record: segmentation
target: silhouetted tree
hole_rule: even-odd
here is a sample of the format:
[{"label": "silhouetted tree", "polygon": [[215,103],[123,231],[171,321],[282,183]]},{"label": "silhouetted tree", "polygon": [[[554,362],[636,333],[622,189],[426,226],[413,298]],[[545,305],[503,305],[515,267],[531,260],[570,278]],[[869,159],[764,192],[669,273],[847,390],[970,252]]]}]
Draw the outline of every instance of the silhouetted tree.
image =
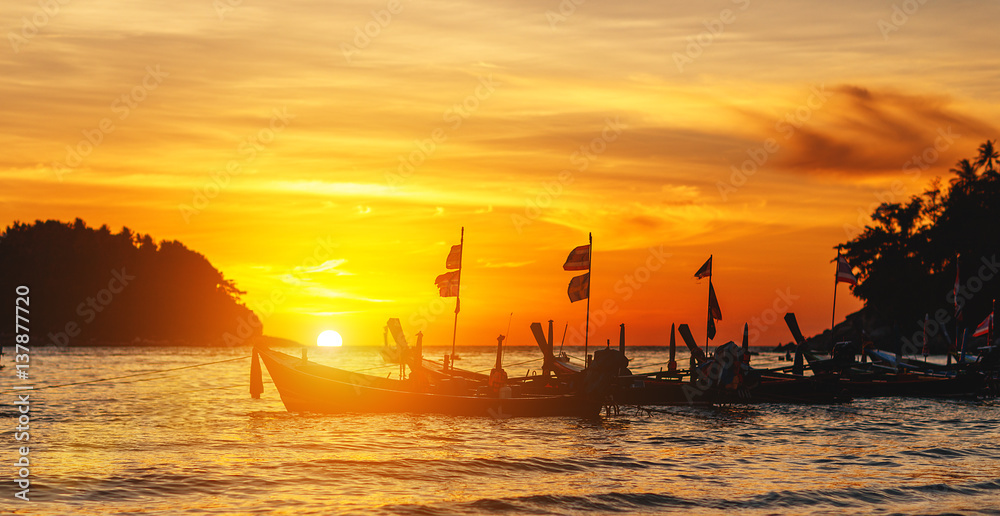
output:
[{"label": "silhouetted tree", "polygon": [[234,335],[241,323],[261,332],[255,316],[240,300],[244,292],[211,265],[204,256],[187,248],[179,241],[163,241],[158,246],[150,235],[141,235],[124,226],[116,235],[105,225],[95,231],[78,217],[72,224],[55,221],[36,221],[33,225],[15,222],[0,235],[0,269],[5,272],[0,281],[1,291],[13,293],[17,285],[26,285],[31,289],[30,326],[34,343],[81,344],[107,344],[128,343],[138,339],[202,345],[219,344],[227,332]]},{"label": "silhouetted tree", "polygon": [[961,266],[963,288],[972,277],[977,278],[961,296],[965,302],[964,327],[974,326],[990,312],[993,300],[1000,291],[1000,274],[992,269],[1000,258],[1000,176],[995,169],[999,158],[992,142],[988,141],[979,147],[979,156],[973,161],[962,159],[950,171],[956,176],[949,181],[950,189],[942,193],[940,179],[935,179],[922,195],[911,197],[908,203],[883,203],[872,213],[872,221],[859,236],[844,244],[848,261],[860,269],[859,282],[853,292],[866,302],[866,307],[890,323],[898,323],[904,336],[918,329],[925,313],[933,315],[941,308],[950,317],[953,311],[952,293],[957,266]]},{"label": "silhouetted tree", "polygon": [[1000,154],[995,150],[994,141],[987,140],[987,141],[980,145],[979,150],[978,148],[979,154],[975,163],[976,168],[985,167],[985,172],[994,172],[996,163],[1000,158]]}]

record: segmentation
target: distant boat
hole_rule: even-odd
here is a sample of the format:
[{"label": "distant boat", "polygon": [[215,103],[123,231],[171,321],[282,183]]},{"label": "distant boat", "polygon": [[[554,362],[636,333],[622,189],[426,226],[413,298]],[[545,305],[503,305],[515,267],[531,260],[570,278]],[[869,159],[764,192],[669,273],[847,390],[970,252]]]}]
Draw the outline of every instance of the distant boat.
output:
[{"label": "distant boat", "polygon": [[872,350],[867,350],[867,356],[886,365],[875,363],[859,363],[855,361],[855,354],[848,343],[835,344],[832,358],[821,358],[810,352],[800,330],[794,313],[786,313],[784,318],[797,344],[795,365],[781,369],[791,369],[795,375],[801,376],[806,368],[805,360],[813,374],[812,378],[837,381],[856,397],[882,397],[901,396],[924,397],[969,397],[991,395],[996,391],[989,388],[996,373],[996,355],[989,362],[981,359],[979,363],[947,371],[934,371],[926,364],[919,370],[916,362],[896,362],[893,355]]},{"label": "distant boat", "polygon": [[385,325],[383,337],[384,342],[383,346],[379,351],[379,353],[384,362],[388,364],[399,364],[402,362],[399,348],[390,346],[388,340],[389,327]]},{"label": "distant boat", "polygon": [[[593,417],[598,415],[603,405],[603,396],[579,393],[550,395],[532,394],[518,395],[517,390],[509,390],[511,397],[501,397],[494,393],[484,384],[459,377],[444,377],[441,373],[418,371],[405,380],[395,380],[356,373],[318,364],[261,346],[253,348],[264,363],[287,410],[291,412],[342,413],[423,413],[463,416],[481,416],[498,418],[560,416]],[[592,386],[587,392],[602,393],[603,389]]]},{"label": "distant boat", "polygon": [[[719,346],[710,358],[697,346],[687,324],[681,324],[679,331],[697,366],[688,370],[672,370],[641,374],[631,374],[620,376],[613,394],[614,402],[625,405],[654,405],[784,403],[804,404],[813,403],[837,403],[851,401],[851,395],[837,379],[820,379],[755,369],[749,366],[747,325],[744,329],[743,347],[731,342]],[[671,335],[671,363],[674,356],[675,340],[672,328]],[[610,348],[597,353],[616,351]],[[620,348],[624,349],[623,333]]]}]

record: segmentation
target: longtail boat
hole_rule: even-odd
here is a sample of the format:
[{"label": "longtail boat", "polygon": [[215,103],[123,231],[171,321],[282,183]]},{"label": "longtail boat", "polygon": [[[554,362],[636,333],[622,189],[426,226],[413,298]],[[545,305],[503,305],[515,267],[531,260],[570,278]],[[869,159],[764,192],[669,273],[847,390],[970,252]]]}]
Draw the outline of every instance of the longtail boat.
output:
[{"label": "longtail boat", "polygon": [[[710,358],[698,347],[688,326],[682,323],[678,329],[691,354],[694,368],[686,370],[676,370],[675,354],[676,340],[673,326],[671,330],[670,347],[671,351],[668,371],[620,376],[612,397],[617,404],[634,405],[741,404],[768,403],[837,403],[851,401],[851,395],[837,379],[824,379],[792,375],[750,368],[747,328],[745,326],[742,347],[730,341],[718,347]],[[624,338],[622,334],[620,348],[624,349]]]},{"label": "longtail boat", "polygon": [[924,397],[969,397],[980,396],[987,392],[987,374],[975,366],[944,373],[883,366],[876,364],[855,362],[854,352],[841,352],[830,358],[820,358],[808,350],[808,345],[800,330],[794,313],[787,313],[784,318],[796,343],[795,365],[790,368],[793,375],[801,377],[807,369],[811,370],[814,378],[839,381],[854,397],[880,397],[901,396]]},{"label": "longtail boat", "polygon": [[445,362],[437,362],[423,357],[422,348],[422,332],[417,333],[415,346],[411,348],[404,335],[399,318],[390,318],[387,322],[384,333],[391,334],[396,345],[396,348],[390,348],[387,341],[382,350],[389,348],[395,355],[397,364],[406,364],[412,368],[419,367],[423,373],[439,379],[456,377],[460,377],[477,382],[484,382],[488,379],[487,375],[462,369],[456,368],[451,360],[454,353],[445,356]]},{"label": "longtail boat", "polygon": [[[836,403],[850,401],[850,396],[837,380],[825,380],[753,369],[744,360],[750,356],[746,341],[742,349],[730,342],[719,347],[713,357],[708,357],[696,344],[687,325],[681,324],[679,330],[694,359],[695,369],[677,369],[675,360],[676,350],[675,328],[671,327],[670,358],[667,371],[633,374],[628,368],[629,361],[624,352],[624,324],[621,330],[618,350],[610,347],[594,352],[594,363],[615,364],[611,401],[617,405],[657,406],[662,405],[697,405],[771,403]],[[544,334],[540,323],[532,323],[531,330],[545,358],[542,375],[531,378],[534,384],[546,387],[570,385],[583,375],[581,366],[559,362],[552,354],[552,324],[550,320],[548,337]]]},{"label": "longtail boat", "polygon": [[[410,413],[492,417],[496,418],[558,416],[596,417],[604,404],[606,390],[598,383],[590,382],[589,390],[583,389],[576,393],[547,395],[535,394],[521,394],[517,388],[504,391],[458,377],[444,379],[422,374],[421,370],[413,371],[407,380],[397,380],[361,374],[319,364],[261,346],[254,346],[254,365],[258,355],[269,373],[286,409],[291,412],[342,413]],[[252,385],[262,383],[252,377]]]}]

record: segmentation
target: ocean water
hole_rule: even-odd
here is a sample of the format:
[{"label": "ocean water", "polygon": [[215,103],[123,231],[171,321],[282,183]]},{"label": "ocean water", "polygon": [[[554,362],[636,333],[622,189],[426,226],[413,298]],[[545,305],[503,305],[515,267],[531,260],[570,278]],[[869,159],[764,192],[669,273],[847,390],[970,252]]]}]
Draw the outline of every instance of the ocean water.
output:
[{"label": "ocean water", "polygon": [[[398,414],[299,415],[286,412],[265,371],[265,392],[259,401],[248,397],[249,349],[160,348],[33,348],[29,382],[16,379],[8,356],[0,376],[0,513],[40,515],[155,514],[667,514],[1000,514],[1000,407],[993,401],[888,398],[822,406],[661,407],[650,410],[627,409],[598,419],[552,418],[503,420]],[[18,449],[13,385],[31,384],[30,501],[15,499]],[[312,349],[311,360],[379,375],[393,374],[398,367],[382,365],[375,348]],[[511,377],[539,367],[536,349],[510,348],[504,360]],[[663,349],[631,348],[634,370],[655,370],[667,360]],[[462,368],[487,370],[494,360],[492,348],[461,348]],[[754,365],[779,365],[776,353],[754,357]],[[429,348],[427,357],[440,356],[445,350]],[[83,383],[115,376],[118,380]]]}]

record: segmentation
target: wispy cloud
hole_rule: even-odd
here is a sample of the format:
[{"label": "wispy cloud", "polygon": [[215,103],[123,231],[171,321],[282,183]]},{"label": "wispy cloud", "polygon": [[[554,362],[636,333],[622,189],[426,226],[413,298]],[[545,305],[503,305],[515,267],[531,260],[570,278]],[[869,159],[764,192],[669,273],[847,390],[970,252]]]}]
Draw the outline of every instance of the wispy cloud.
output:
[{"label": "wispy cloud", "polygon": [[353,275],[352,273],[345,271],[335,269],[348,261],[344,259],[332,259],[314,267],[296,267],[295,272],[298,274],[313,274],[321,272],[331,272],[337,276],[344,276]]},{"label": "wispy cloud", "polygon": [[[847,85],[833,88],[829,104],[817,111],[814,118],[802,124],[793,137],[788,138],[785,148],[775,155],[777,165],[788,170],[805,173],[844,173],[854,175],[889,172],[898,173],[905,163],[933,144],[942,134],[974,144],[998,135],[997,128],[987,121],[962,110],[946,97],[915,94],[883,89],[879,90]],[[949,149],[936,159],[950,165],[967,154],[968,146],[949,145]]]}]

